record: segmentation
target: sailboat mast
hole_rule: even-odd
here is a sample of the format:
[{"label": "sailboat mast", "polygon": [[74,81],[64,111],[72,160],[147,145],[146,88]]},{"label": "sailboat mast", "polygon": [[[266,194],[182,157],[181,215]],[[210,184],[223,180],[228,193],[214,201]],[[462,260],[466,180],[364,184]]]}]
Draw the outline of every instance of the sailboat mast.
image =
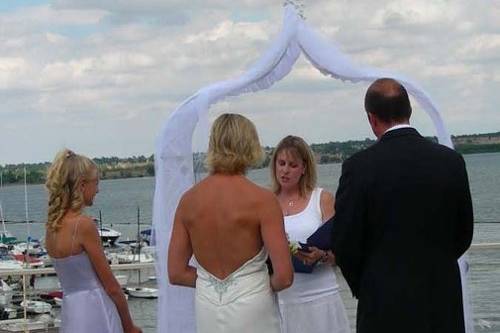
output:
[{"label": "sailboat mast", "polygon": [[[0,215],[2,223],[3,229],[3,234],[4,232],[3,236],[6,237],[7,233],[6,232],[5,220],[3,212],[2,202],[0,198]],[[2,238],[4,237],[0,237],[0,239]]]},{"label": "sailboat mast", "polygon": [[28,202],[27,181],[27,174],[26,167],[24,167],[24,187],[25,207],[25,216],[26,222],[27,238],[26,259],[26,263],[28,266],[29,260],[30,237],[30,232],[29,219]]},{"label": "sailboat mast", "polygon": [[0,214],[2,222],[3,232],[4,233],[2,237],[0,237],[0,239],[7,236],[6,228],[5,223],[5,218],[4,216],[2,203],[3,195],[2,197],[3,191],[3,171],[0,171]]}]

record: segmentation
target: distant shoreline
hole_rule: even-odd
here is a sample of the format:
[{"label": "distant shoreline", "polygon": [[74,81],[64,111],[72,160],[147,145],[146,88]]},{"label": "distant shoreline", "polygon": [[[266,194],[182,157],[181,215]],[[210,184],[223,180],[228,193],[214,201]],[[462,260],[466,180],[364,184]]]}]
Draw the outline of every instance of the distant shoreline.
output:
[{"label": "distant shoreline", "polygon": [[[154,154],[148,157],[142,156],[135,156],[126,158],[110,157],[93,158],[100,170],[101,180],[149,177],[154,177]],[[377,141],[371,139],[353,140],[341,142],[331,142],[311,145],[318,164],[341,163],[350,156],[358,151],[365,149]],[[51,162],[22,164],[8,164],[0,167],[4,186],[24,184],[24,170],[26,167],[26,179],[28,184],[44,184],[47,170]],[[462,154],[500,153],[500,132],[493,133],[452,136],[452,140],[457,151]],[[193,153],[193,163],[198,170],[204,170],[205,153]],[[265,157],[262,163],[256,169],[268,167],[274,147],[264,147]],[[436,137],[428,137],[429,140],[437,141]]]}]

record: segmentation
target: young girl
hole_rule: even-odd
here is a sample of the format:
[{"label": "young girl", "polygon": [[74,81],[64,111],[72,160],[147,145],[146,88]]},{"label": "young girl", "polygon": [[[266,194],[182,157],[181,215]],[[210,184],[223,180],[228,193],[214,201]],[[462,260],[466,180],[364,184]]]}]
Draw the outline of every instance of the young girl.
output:
[{"label": "young girl", "polygon": [[98,332],[115,333],[137,333],[142,331],[133,324],[128,308],[127,302],[119,284],[113,274],[105,256],[97,229],[92,219],[82,214],[84,207],[91,206],[98,189],[99,176],[97,167],[93,161],[86,157],[66,149],[58,153],[48,172],[46,184],[49,193],[48,208],[48,219],[46,227],[46,248],[53,260],[55,269],[63,290],[62,321],[61,332],[68,333]]}]

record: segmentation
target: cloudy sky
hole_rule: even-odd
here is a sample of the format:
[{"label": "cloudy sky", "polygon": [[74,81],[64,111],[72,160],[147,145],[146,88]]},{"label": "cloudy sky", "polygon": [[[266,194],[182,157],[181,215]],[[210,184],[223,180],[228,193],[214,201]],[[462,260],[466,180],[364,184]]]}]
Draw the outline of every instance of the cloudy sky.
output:
[{"label": "cloudy sky", "polygon": [[[150,155],[161,124],[182,100],[209,83],[238,76],[256,60],[279,32],[283,13],[282,0],[6,0],[0,3],[0,164],[27,162],[50,161],[58,149],[66,146],[92,157]],[[337,44],[358,63],[398,71],[420,83],[435,100],[451,133],[457,134],[500,132],[500,0],[396,0],[390,1],[304,0],[307,22]],[[356,139],[373,138],[365,118],[362,101],[367,85],[344,83],[323,76],[301,57],[290,75],[269,90],[226,100],[211,109],[211,119],[223,112],[235,112],[245,114],[256,123],[263,145],[275,145],[280,138],[291,133],[303,136],[311,143]],[[434,135],[431,122],[419,107],[415,105],[413,123],[425,135]]]}]

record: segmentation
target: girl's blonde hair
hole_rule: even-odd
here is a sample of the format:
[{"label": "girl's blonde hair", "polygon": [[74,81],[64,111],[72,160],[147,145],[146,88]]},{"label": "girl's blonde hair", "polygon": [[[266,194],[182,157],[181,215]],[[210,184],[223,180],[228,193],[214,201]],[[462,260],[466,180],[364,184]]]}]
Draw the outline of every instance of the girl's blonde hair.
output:
[{"label": "girl's blonde hair", "polygon": [[271,158],[270,167],[273,192],[277,194],[280,192],[281,188],[276,175],[276,162],[278,154],[285,151],[303,162],[305,168],[302,176],[299,181],[299,192],[302,197],[305,197],[307,192],[311,191],[315,188],[317,180],[316,164],[314,154],[309,146],[301,137],[289,135],[281,140],[275,149]]},{"label": "girl's blonde hair", "polygon": [[263,159],[263,153],[255,126],[251,121],[242,115],[234,114],[221,114],[215,121],[212,127],[209,142],[208,152],[205,163],[210,173],[239,174],[245,173],[248,167],[257,165]]},{"label": "girl's blonde hair", "polygon": [[62,149],[56,156],[52,164],[48,169],[47,178],[45,185],[49,193],[48,204],[48,218],[46,228],[55,232],[59,230],[62,218],[68,210],[73,210],[80,211],[84,205],[84,200],[80,185],[84,181],[97,176],[97,166],[92,160],[82,155],[76,155],[73,151],[66,149]]}]

